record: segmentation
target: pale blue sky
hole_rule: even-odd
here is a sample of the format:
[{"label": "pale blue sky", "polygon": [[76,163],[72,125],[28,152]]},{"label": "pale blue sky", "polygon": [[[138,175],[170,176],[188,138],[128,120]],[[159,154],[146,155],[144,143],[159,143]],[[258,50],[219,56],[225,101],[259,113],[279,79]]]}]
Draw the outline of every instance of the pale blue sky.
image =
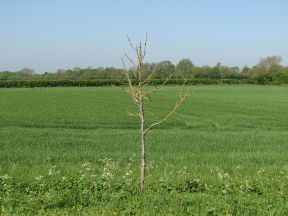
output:
[{"label": "pale blue sky", "polygon": [[0,0],[0,70],[18,70],[24,67],[34,68],[36,72],[55,71],[60,68],[112,66],[121,67],[121,57],[125,51],[131,53],[126,37],[127,33],[136,43],[144,39],[145,32],[149,33],[147,62],[154,62],[168,59],[176,63],[182,58],[190,58],[194,64],[214,66],[218,61],[225,65],[242,67],[246,65],[251,66],[257,64],[260,58],[272,55],[279,55],[283,57],[283,64],[288,65],[288,0],[282,0],[153,0],[140,1],[136,0],[39,0]]}]

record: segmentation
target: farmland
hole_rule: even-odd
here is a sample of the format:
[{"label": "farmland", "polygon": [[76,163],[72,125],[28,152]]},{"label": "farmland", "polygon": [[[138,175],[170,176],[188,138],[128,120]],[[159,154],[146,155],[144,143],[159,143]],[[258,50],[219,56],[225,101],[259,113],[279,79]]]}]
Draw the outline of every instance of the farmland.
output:
[{"label": "farmland", "polygon": [[[184,104],[167,123],[150,131],[147,140],[147,190],[143,196],[137,195],[139,155],[139,120],[128,116],[126,110],[131,111],[135,109],[133,103],[121,89],[115,87],[59,88],[26,88],[0,89],[0,156],[1,196],[2,214],[12,214],[36,212],[62,214],[80,211],[88,216],[92,212],[105,215],[145,214],[149,215],[201,214],[215,215],[232,214],[288,214],[288,119],[288,86],[218,85],[220,86],[192,86],[192,94]],[[20,201],[23,196],[21,190],[13,189],[8,193],[4,185],[29,182],[36,185],[37,177],[41,176],[43,182],[53,189],[55,181],[64,177],[78,179],[93,175],[100,181],[105,166],[111,168],[116,174],[107,181],[110,188],[101,190],[102,195],[106,193],[106,197],[96,201],[95,193],[90,191],[94,201],[88,201],[76,207],[70,203],[57,203],[57,199],[53,200],[56,204],[43,207],[45,202],[35,204],[33,198],[43,196],[48,192],[23,193],[31,200],[15,202],[14,191]],[[157,92],[146,107],[160,116],[164,115],[177,99],[180,87],[168,86]],[[122,188],[123,198],[114,183],[127,173],[128,166],[132,184]],[[88,168],[89,173],[82,175],[81,167]],[[148,123],[153,121],[153,117],[147,114]],[[91,185],[88,179],[84,184]],[[51,180],[53,171],[56,176]]]}]

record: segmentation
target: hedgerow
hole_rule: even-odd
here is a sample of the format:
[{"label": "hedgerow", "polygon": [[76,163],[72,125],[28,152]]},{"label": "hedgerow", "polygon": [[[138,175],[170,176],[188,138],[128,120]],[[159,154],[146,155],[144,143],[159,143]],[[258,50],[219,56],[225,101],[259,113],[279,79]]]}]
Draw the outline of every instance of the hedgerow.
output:
[{"label": "hedgerow", "polygon": [[[0,81],[0,88],[24,88],[45,87],[77,87],[112,86],[123,86],[127,85],[127,80],[111,79],[98,79],[96,80],[27,80],[17,81],[19,80],[11,81]],[[251,80],[224,79],[218,79],[220,80],[212,79],[188,79],[186,82],[187,85],[206,85],[229,84],[252,84],[257,82],[251,82]],[[183,84],[183,80],[177,79],[172,79],[167,82],[167,84],[174,85]],[[150,81],[150,85],[159,85],[165,81],[161,79],[155,79]],[[137,84],[137,80],[131,81],[135,84]]]}]

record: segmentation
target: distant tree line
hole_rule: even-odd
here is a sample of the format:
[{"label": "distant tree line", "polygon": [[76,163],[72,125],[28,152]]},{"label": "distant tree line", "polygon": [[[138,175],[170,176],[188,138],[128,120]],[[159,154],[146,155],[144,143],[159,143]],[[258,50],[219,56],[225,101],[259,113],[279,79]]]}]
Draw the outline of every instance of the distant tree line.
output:
[{"label": "distant tree line", "polygon": [[[225,66],[218,62],[214,67],[206,66],[196,66],[188,59],[181,59],[176,66],[167,60],[156,63],[145,63],[143,66],[143,76],[148,75],[150,70],[155,70],[153,79],[160,81],[165,79],[172,71],[176,70],[172,83],[177,83],[177,80],[183,76],[190,80],[191,84],[197,82],[210,83],[222,83],[230,79],[229,83],[244,83],[267,84],[288,84],[288,67],[281,65],[282,58],[278,56],[271,56],[260,60],[258,64],[250,68],[246,65],[242,70],[238,67],[231,67]],[[62,81],[56,83],[66,84],[63,81],[82,81],[80,82],[74,82],[75,85],[85,85],[85,81],[88,86],[89,84],[88,80],[103,80],[101,84],[106,83],[110,80],[125,80],[125,74],[124,70],[111,67],[103,68],[81,68],[77,67],[72,69],[64,70],[60,69],[56,72],[47,72],[40,74],[35,73],[32,69],[26,68],[16,72],[6,71],[0,72],[0,81],[21,81],[44,81]],[[131,74],[135,68],[130,68]],[[122,83],[119,81],[110,81],[116,83]],[[101,83],[101,81],[97,81],[97,83]],[[239,80],[237,81],[230,81],[232,80]]]}]

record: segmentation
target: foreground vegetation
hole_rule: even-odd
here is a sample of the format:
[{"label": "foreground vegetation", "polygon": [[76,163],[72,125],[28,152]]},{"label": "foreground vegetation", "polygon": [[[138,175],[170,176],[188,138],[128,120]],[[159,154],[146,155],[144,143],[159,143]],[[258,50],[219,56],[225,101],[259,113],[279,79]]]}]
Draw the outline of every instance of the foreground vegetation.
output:
[{"label": "foreground vegetation", "polygon": [[[133,110],[133,106],[121,90],[110,87],[84,88],[0,89],[0,194],[1,214],[47,214],[120,215],[181,215],[288,215],[288,161],[287,157],[288,127],[286,116],[288,116],[288,88],[283,86],[197,86],[192,88],[195,92],[168,123],[152,131],[147,141],[147,185],[145,194],[141,197],[138,192],[138,157],[139,136],[138,122],[126,115],[125,110]],[[154,109],[159,115],[164,114],[166,107],[171,107],[178,96],[178,87],[169,86],[154,96],[161,101],[160,105],[152,102],[149,109]]]},{"label": "foreground vegetation", "polygon": [[[282,168],[280,172],[267,169],[260,169],[254,175],[246,176],[239,175],[243,168],[238,166],[228,172],[218,168],[210,170],[209,174],[203,174],[198,177],[188,172],[186,167],[175,172],[163,173],[162,177],[156,179],[151,176],[144,195],[139,194],[138,178],[134,175],[134,171],[131,167],[135,160],[130,160],[125,167],[120,168],[118,163],[105,158],[101,163],[101,172],[97,172],[90,162],[85,162],[79,167],[78,172],[68,175],[58,170],[56,166],[51,167],[47,174],[38,176],[29,181],[15,178],[5,175],[0,177],[0,190],[2,210],[0,214],[44,214],[69,215],[73,214],[102,215],[288,215],[288,186],[287,182],[288,174],[288,167]],[[149,169],[153,172],[161,170],[150,165]]]}]

